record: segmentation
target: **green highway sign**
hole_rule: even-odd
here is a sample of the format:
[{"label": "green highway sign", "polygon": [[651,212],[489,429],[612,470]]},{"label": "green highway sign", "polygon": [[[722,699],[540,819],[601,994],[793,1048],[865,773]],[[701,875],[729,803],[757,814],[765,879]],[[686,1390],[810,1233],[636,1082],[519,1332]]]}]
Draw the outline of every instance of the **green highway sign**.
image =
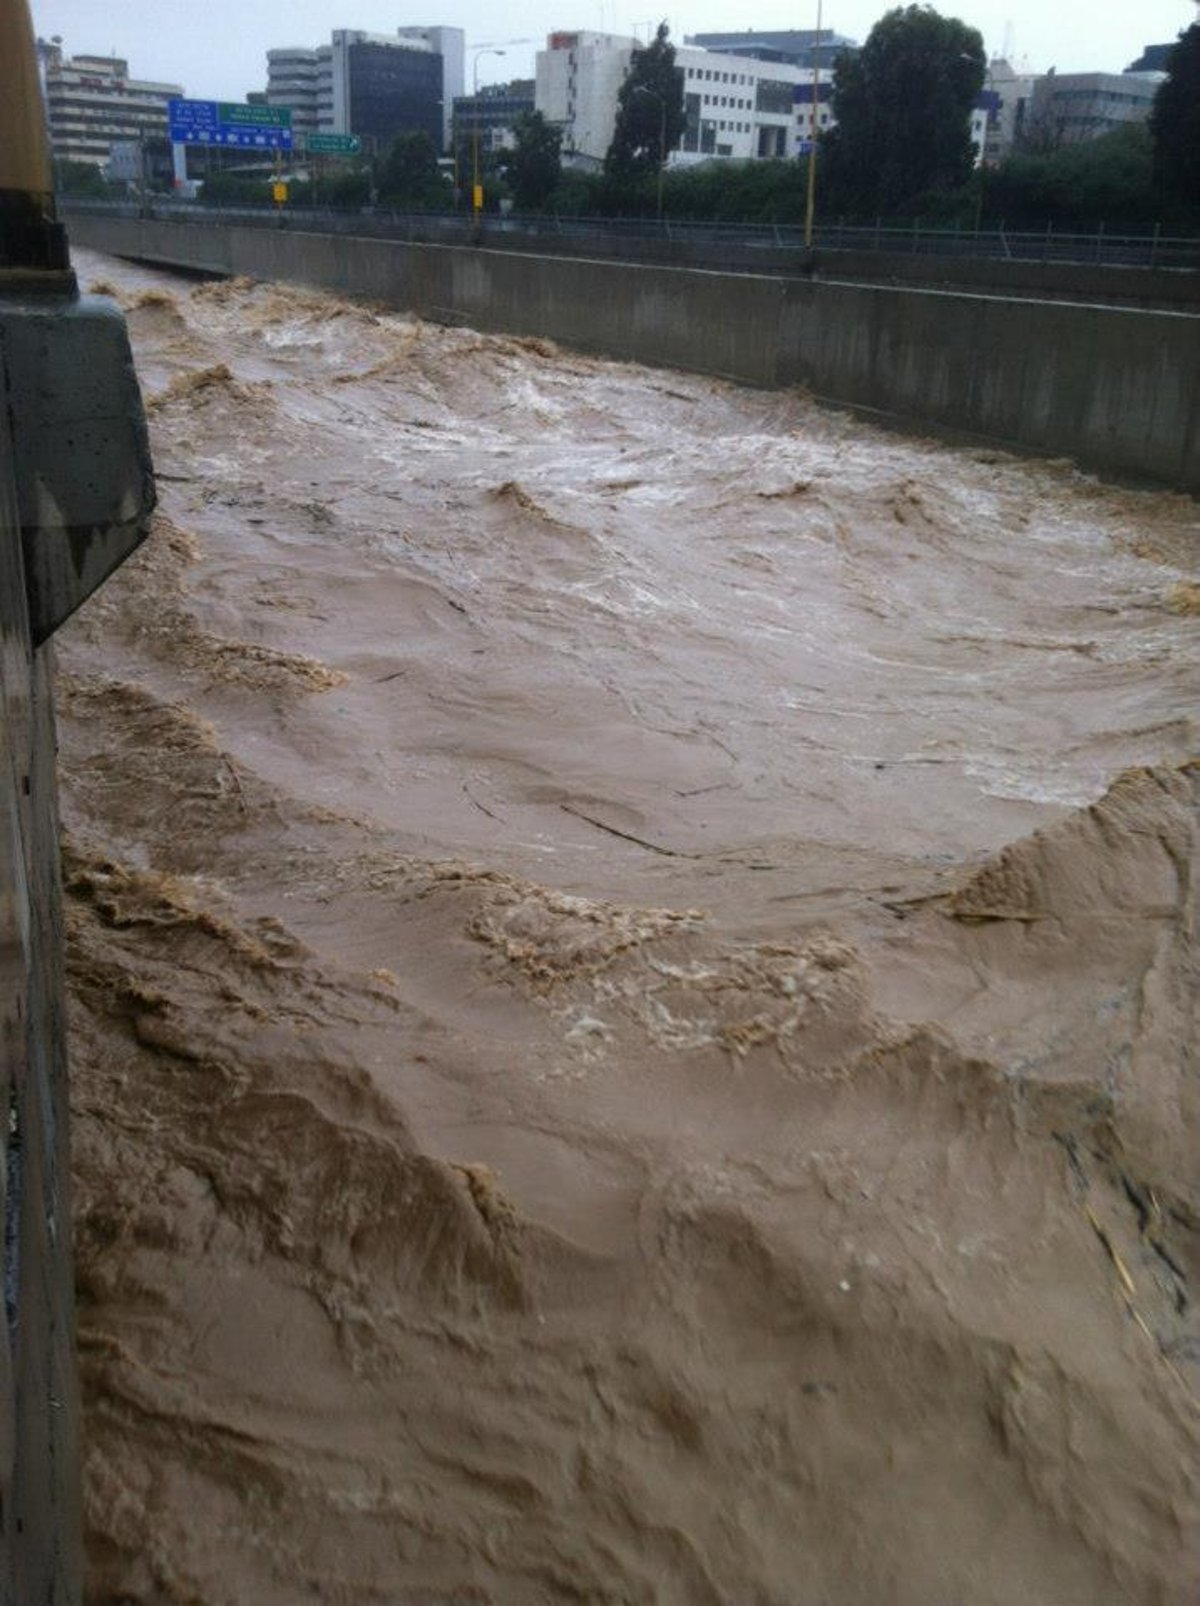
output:
[{"label": "green highway sign", "polygon": [[293,145],[290,108],[275,108],[177,98],[168,100],[168,127],[170,140],[178,145],[231,146],[240,149],[275,150],[292,151]]},{"label": "green highway sign", "polygon": [[358,136],[335,133],[309,133],[305,143],[308,154],[319,154],[349,156],[358,155],[361,150],[361,142]]},{"label": "green highway sign", "polygon": [[222,123],[243,127],[276,128],[291,128],[292,113],[290,108],[230,103],[219,103],[218,120]]}]

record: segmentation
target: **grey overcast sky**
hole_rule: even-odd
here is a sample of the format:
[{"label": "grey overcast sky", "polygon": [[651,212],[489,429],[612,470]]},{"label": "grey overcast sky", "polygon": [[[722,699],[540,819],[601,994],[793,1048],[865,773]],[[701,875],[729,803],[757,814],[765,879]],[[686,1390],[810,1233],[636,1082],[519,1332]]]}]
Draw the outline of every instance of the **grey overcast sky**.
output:
[{"label": "grey overcast sky", "polygon": [[[172,0],[30,0],[35,26],[42,36],[61,35],[67,53],[116,54],[128,59],[133,76],[182,84],[189,97],[237,100],[265,84],[265,50],[276,45],[316,45],[339,26],[391,33],[400,25],[439,24],[464,27],[469,46],[511,41],[504,59],[488,55],[479,59],[480,84],[533,74],[533,56],[550,30],[565,29],[603,30],[642,37],[665,15],[676,43],[695,32],[729,31],[748,22],[760,30],[815,26],[816,0],[680,0],[665,12],[626,0],[514,0],[502,9],[484,0],[440,0],[426,9],[414,10],[384,0]],[[1169,41],[1198,18],[1194,0],[1143,0],[1138,6],[1094,0],[948,0],[935,8],[979,28],[989,54],[1027,60],[1031,71],[1121,70],[1137,57],[1145,44]],[[824,0],[823,26],[861,42],[889,5],[875,0]]]}]

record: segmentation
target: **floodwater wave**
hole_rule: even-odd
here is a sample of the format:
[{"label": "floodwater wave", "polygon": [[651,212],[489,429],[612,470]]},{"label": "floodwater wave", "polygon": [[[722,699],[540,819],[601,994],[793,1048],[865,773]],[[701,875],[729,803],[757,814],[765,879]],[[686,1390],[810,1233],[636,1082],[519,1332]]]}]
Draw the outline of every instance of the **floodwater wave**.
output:
[{"label": "floodwater wave", "polygon": [[1179,1606],[1193,1598],[1200,1514],[1197,908],[1200,515],[1190,499],[1101,485],[1066,466],[881,433],[795,394],[758,394],[243,279],[199,286],[79,251],[78,268],[126,305],[149,413],[162,504],[147,544],[61,633],[58,660],[89,1602],[532,1603]]}]

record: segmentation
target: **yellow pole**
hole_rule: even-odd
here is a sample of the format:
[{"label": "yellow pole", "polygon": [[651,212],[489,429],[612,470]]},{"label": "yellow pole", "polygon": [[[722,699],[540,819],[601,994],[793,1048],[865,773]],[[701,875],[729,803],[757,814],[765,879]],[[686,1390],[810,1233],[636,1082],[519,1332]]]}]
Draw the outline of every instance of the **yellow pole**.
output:
[{"label": "yellow pole", "polygon": [[473,123],[473,156],[472,211],[473,223],[478,227],[483,200],[482,187],[480,183],[479,156],[479,128],[480,118],[479,95],[479,61],[483,55],[505,56],[506,50],[496,48],[481,48],[475,52],[473,63],[473,105],[472,109]]},{"label": "yellow pole", "polygon": [[812,245],[815,205],[815,188],[817,157],[818,104],[819,80],[819,43],[822,15],[822,0],[817,0],[816,40],[813,55],[813,70],[810,153],[808,161],[805,230],[805,248],[810,249]]},{"label": "yellow pole", "polygon": [[0,100],[0,192],[18,192],[30,198],[46,218],[54,218],[53,185],[32,27],[26,0],[2,0],[0,7],[0,60],[4,65],[4,93]]},{"label": "yellow pole", "polygon": [[3,91],[0,95],[0,267],[62,273],[69,272],[69,255],[65,231],[56,219],[53,172],[32,27],[27,0],[0,0],[0,74],[3,78]]}]

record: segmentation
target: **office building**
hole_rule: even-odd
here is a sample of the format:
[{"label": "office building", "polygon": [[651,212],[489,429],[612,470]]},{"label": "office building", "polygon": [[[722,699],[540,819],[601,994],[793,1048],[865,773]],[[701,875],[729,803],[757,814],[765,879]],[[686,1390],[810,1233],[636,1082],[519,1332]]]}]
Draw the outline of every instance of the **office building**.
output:
[{"label": "office building", "polygon": [[367,153],[384,150],[400,133],[425,132],[438,150],[442,143],[442,60],[426,41],[406,40],[354,30],[335,30],[332,36],[330,126],[333,132],[359,135]]},{"label": "office building", "polygon": [[[779,159],[797,156],[803,138],[811,138],[813,72],[794,65],[685,46],[677,51],[676,62],[684,75],[684,101],[686,124],[676,161],[682,163],[719,157],[738,159]],[[822,127],[822,108],[818,96],[818,124]],[[829,75],[818,73],[818,89],[824,87],[819,80]]]},{"label": "office building", "polygon": [[1023,135],[1027,122],[1036,76],[1013,66],[1006,58],[995,58],[988,64],[984,94],[995,97],[994,104],[990,107],[984,134],[982,157],[983,165],[994,166],[1011,154]]},{"label": "office building", "polygon": [[473,145],[477,135],[479,152],[484,153],[512,149],[515,142],[514,125],[520,117],[535,110],[535,80],[515,80],[510,83],[481,87],[477,95],[456,97],[453,106],[453,133],[451,148],[457,155],[467,145]]},{"label": "office building", "polygon": [[334,132],[359,135],[367,151],[383,148],[401,132],[426,131],[439,151],[448,144],[454,97],[463,95],[464,35],[458,28],[412,26],[391,35],[344,29],[334,31],[329,44],[311,48],[296,46],[268,50],[268,103],[292,108],[294,129],[300,132]]},{"label": "office building", "polygon": [[173,186],[174,176],[171,145],[167,136],[144,136],[136,140],[114,140],[110,147],[109,157],[102,170],[108,182],[124,186],[130,194],[140,194],[146,191],[169,191]]},{"label": "office building", "polygon": [[1051,73],[1036,79],[1028,110],[1026,133],[1037,143],[1052,146],[1094,139],[1131,123],[1144,122],[1148,117],[1163,73]]},{"label": "office building", "polygon": [[[854,42],[835,35],[795,32],[757,35],[703,35],[696,39],[729,38],[738,48],[726,53],[690,43],[676,49],[676,65],[683,75],[685,126],[678,148],[669,153],[670,166],[681,166],[713,159],[754,160],[795,158],[811,151],[813,138],[834,128],[834,67],[812,63],[832,60],[840,49],[858,49]],[[637,44],[634,39],[603,34],[562,32],[549,35],[546,49],[537,55],[536,108],[562,130],[564,162],[593,170],[602,164],[614,132],[618,94]],[[1014,116],[1011,103],[1006,114],[1000,91],[1004,83],[1027,88],[1033,81],[1018,79],[1006,63],[994,63],[987,85],[971,111],[970,133],[977,164],[984,159],[991,130],[1010,139]],[[807,54],[808,65],[796,65]]]},{"label": "office building", "polygon": [[268,73],[266,96],[268,105],[291,109],[293,133],[299,135],[318,131],[321,126],[318,111],[319,50],[300,47],[284,47],[267,51]]},{"label": "office building", "polygon": [[1166,75],[1168,59],[1177,41],[1146,45],[1138,58],[1125,69],[1125,73],[1153,73]]},{"label": "office building", "polygon": [[559,31],[548,35],[546,50],[537,52],[535,70],[535,108],[562,131],[563,164],[582,168],[600,168],[612,140],[618,92],[628,70],[636,39],[588,31]]},{"label": "office building", "polygon": [[[814,133],[818,134],[828,131],[835,123],[832,108],[832,74],[819,70],[815,86],[811,74],[806,74],[804,80],[796,86],[795,97],[797,154],[806,155],[811,149]],[[814,119],[814,102],[817,113]]]},{"label": "office building", "polygon": [[442,103],[443,129],[439,148],[449,148],[454,101],[465,94],[465,37],[463,29],[439,26],[400,27],[397,35],[402,39],[425,41],[442,59],[441,99]]},{"label": "office building", "polygon": [[[691,44],[676,48],[676,65],[683,75],[686,124],[679,148],[669,155],[674,166],[716,158],[755,159],[795,157],[811,134],[813,72],[788,62],[710,51]],[[630,38],[587,32],[558,32],[549,36],[546,49],[537,54],[536,108],[562,129],[564,161],[572,165],[593,168],[601,166],[614,132],[618,93],[638,42]],[[832,74],[825,68],[817,74],[821,91],[827,90]],[[817,125],[827,126],[828,109],[822,96]]]},{"label": "office building", "polygon": [[39,43],[52,151],[56,159],[90,162],[101,168],[109,161],[112,144],[167,138],[167,101],[183,94],[181,85],[132,79],[126,59],[96,56],[67,57],[58,41]]},{"label": "office building", "polygon": [[706,33],[687,36],[684,46],[695,46],[714,53],[740,56],[748,59],[785,64],[812,71],[814,67],[832,72],[839,53],[858,50],[857,42],[828,30],[751,30],[732,33]]}]

